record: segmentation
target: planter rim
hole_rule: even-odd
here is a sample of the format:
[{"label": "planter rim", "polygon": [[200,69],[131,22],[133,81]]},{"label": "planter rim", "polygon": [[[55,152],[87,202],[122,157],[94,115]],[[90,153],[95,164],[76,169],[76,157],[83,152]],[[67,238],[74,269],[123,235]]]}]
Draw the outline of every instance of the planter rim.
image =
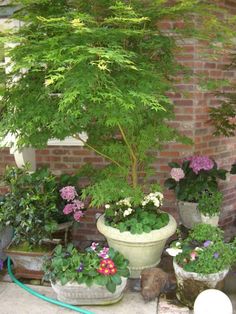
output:
[{"label": "planter rim", "polygon": [[[89,288],[85,283],[78,283],[75,281],[70,281],[63,285],[61,284],[60,280],[56,279],[55,281],[50,280],[51,285],[55,286],[55,285],[63,287],[72,287],[76,285],[77,286],[79,286]],[[128,279],[125,277],[121,277],[122,283],[119,285],[116,286],[119,287],[125,284],[126,284],[126,283]],[[104,287],[106,286],[102,286],[94,283],[91,287],[95,286],[100,287]]]},{"label": "planter rim", "polygon": [[194,272],[189,272],[185,270],[180,266],[179,266],[174,257],[173,261],[173,265],[175,272],[175,273],[179,273],[186,274],[186,277],[197,277],[197,279],[201,281],[208,280],[212,277],[213,277],[217,274],[224,277],[229,271],[229,267],[214,273],[205,274]]},{"label": "planter rim", "polygon": [[18,255],[25,256],[50,256],[52,253],[53,249],[52,249],[47,252],[41,252],[25,251],[18,251],[10,248],[10,247],[12,244],[12,242],[10,242],[10,244],[4,249],[4,253],[5,253],[10,256],[11,254],[11,256],[15,255],[20,256]]},{"label": "planter rim", "polygon": [[180,203],[191,204],[195,205],[199,203],[197,202],[193,202],[187,201],[177,200],[177,203]]},{"label": "planter rim", "polygon": [[173,216],[168,213],[169,217],[169,223],[165,226],[161,228],[156,230],[152,230],[152,231],[148,233],[136,234],[132,234],[128,231],[120,232],[118,229],[105,225],[104,216],[104,214],[99,217],[97,221],[97,227],[100,233],[102,233],[106,238],[107,236],[111,239],[119,240],[124,242],[143,243],[155,243],[157,240],[160,241],[170,237],[176,231],[177,225],[177,224]]}]

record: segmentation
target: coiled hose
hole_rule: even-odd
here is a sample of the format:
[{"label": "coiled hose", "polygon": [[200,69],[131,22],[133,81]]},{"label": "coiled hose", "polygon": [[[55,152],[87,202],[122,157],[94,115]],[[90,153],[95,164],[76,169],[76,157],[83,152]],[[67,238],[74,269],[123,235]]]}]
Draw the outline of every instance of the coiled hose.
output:
[{"label": "coiled hose", "polygon": [[25,290],[34,296],[35,296],[43,300],[56,305],[81,313],[86,314],[94,314],[94,313],[84,309],[79,308],[79,307],[68,304],[65,303],[45,296],[32,289],[25,285],[15,278],[15,277],[12,272],[11,267],[11,262],[10,257],[8,257],[7,264],[8,271],[9,275],[13,282],[17,284],[17,285]]}]

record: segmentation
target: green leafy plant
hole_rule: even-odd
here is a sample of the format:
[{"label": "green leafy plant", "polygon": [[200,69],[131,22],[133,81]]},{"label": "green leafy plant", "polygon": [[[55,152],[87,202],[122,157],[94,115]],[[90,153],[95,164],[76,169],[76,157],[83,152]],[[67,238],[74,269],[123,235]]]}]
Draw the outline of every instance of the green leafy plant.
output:
[{"label": "green leafy plant", "polygon": [[170,173],[172,178],[168,178],[165,182],[165,186],[169,189],[174,190],[176,195],[177,199],[182,201],[197,202],[201,199],[203,193],[214,193],[218,191],[218,179],[225,180],[226,176],[227,170],[218,167],[215,161],[207,156],[191,156],[193,157],[185,158],[181,164],[174,162],[169,163],[169,166],[172,168]]},{"label": "green leafy plant", "polygon": [[59,245],[55,248],[51,257],[47,258],[44,264],[44,270],[45,272],[44,279],[54,282],[58,281],[63,285],[69,282],[75,282],[79,284],[85,284],[90,287],[94,284],[106,287],[110,292],[114,293],[117,285],[120,285],[122,281],[122,277],[129,277],[128,261],[118,252],[110,248],[104,247],[100,247],[98,243],[93,242],[92,245],[83,252],[79,252],[71,243],[65,248]]},{"label": "green leafy plant", "polygon": [[175,256],[175,262],[185,270],[190,272],[194,272],[202,274],[208,274],[215,273],[228,268],[232,266],[236,261],[236,242],[226,243],[224,241],[224,236],[223,232],[220,228],[216,227],[206,224],[198,224],[190,232],[186,239],[180,239],[171,245],[171,249],[167,249],[167,252],[173,256]]},{"label": "green leafy plant", "polygon": [[[1,131],[3,135],[10,132],[18,137],[18,146],[30,145],[34,147],[45,147],[49,138],[63,139],[70,135],[82,141],[86,147],[102,157],[108,162],[106,167],[93,174],[92,186],[83,190],[83,197],[91,196],[91,206],[100,206],[132,195],[137,203],[142,200],[144,191],[151,191],[147,179],[153,172],[152,163],[155,157],[148,151],[161,149],[163,143],[172,140],[190,143],[187,139],[179,134],[168,122],[174,118],[173,103],[166,94],[174,90],[174,77],[186,73],[186,69],[176,62],[175,57],[180,51],[181,38],[195,38],[207,41],[212,47],[211,55],[219,50],[218,42],[224,43],[234,36],[233,27],[236,21],[227,19],[227,25],[221,18],[221,9],[215,5],[196,0],[162,1],[144,0],[121,1],[109,0],[68,1],[64,0],[19,0],[14,2],[22,5],[15,14],[15,18],[24,22],[20,29],[5,36],[4,41],[18,43],[14,48],[10,47],[6,53],[11,57],[13,64],[12,70],[7,76],[7,80],[15,84],[6,84],[2,100]],[[161,31],[160,23],[167,18],[173,21],[182,19],[184,28],[173,27],[170,32]],[[84,141],[81,132],[87,132],[88,140]]]},{"label": "green leafy plant", "polygon": [[201,213],[207,216],[211,217],[219,214],[219,212],[220,212],[223,199],[223,195],[221,192],[215,191],[213,192],[206,191],[202,192],[200,197],[198,200],[198,208]]},{"label": "green leafy plant", "polygon": [[163,198],[163,194],[159,192],[154,192],[144,197],[143,201],[139,204],[135,206],[132,202],[132,198],[126,198],[112,204],[105,204],[105,220],[106,224],[119,229],[121,232],[128,231],[134,234],[149,233],[150,231],[159,229],[167,225],[169,221],[169,217],[167,213],[164,213],[158,210],[162,204]]},{"label": "green leafy plant", "polygon": [[2,179],[9,189],[9,193],[6,193],[0,204],[0,223],[3,225],[11,225],[14,229],[13,243],[17,245],[21,244],[25,244],[31,248],[38,245],[42,244],[43,239],[50,238],[52,233],[57,229],[57,222],[55,219],[56,214],[58,211],[56,204],[57,198],[57,186],[56,177],[51,174],[48,169],[39,169],[32,173],[29,172],[27,166],[21,169],[16,167],[7,167],[4,175]]}]

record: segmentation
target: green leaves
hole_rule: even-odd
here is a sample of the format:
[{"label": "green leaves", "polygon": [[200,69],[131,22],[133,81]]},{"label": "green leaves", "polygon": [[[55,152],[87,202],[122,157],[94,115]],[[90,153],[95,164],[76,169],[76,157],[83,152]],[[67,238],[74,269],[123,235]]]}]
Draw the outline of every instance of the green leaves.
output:
[{"label": "green leaves", "polygon": [[118,252],[111,248],[109,248],[109,260],[114,264],[115,270],[115,274],[103,273],[99,272],[101,265],[103,258],[99,257],[99,252],[103,249],[99,245],[95,250],[90,247],[86,249],[83,253],[74,248],[72,244],[69,244],[66,248],[59,245],[54,249],[53,255],[46,259],[44,264],[45,278],[50,279],[54,281],[58,280],[63,285],[69,282],[75,281],[79,284],[85,283],[89,287],[95,284],[106,287],[110,292],[114,293],[116,289],[116,286],[122,283],[122,277],[129,277],[128,261]]},{"label": "green leaves", "polygon": [[31,247],[41,244],[42,240],[47,238],[51,238],[52,233],[57,229],[57,222],[55,217],[58,212],[57,205],[57,194],[58,196],[56,177],[51,174],[48,169],[38,169],[33,173],[28,173],[28,165],[21,169],[16,167],[7,167],[2,179],[9,188],[9,192],[4,197],[4,199],[0,206],[0,220],[2,224],[11,225],[14,229],[14,242],[17,244],[27,242]]}]

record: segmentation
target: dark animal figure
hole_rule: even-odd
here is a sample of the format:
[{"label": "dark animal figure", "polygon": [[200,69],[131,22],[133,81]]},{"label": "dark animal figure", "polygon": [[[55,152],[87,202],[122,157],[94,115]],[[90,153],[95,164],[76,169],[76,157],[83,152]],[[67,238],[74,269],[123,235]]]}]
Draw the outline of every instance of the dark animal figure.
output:
[{"label": "dark animal figure", "polygon": [[171,290],[175,289],[176,285],[174,277],[165,272],[160,268],[147,268],[149,269],[144,269],[141,273],[141,293],[146,303],[147,302],[153,300],[157,297],[162,293],[165,293]]}]

